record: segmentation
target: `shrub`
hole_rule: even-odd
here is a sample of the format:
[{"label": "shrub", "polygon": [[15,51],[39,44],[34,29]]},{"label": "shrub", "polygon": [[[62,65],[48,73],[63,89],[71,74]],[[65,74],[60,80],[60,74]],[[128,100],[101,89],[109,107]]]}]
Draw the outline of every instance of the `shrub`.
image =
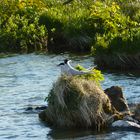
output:
[{"label": "shrub", "polygon": [[24,16],[20,17],[20,15],[16,14],[18,15],[12,15],[7,21],[7,22],[1,30],[0,33],[1,34],[0,41],[2,45],[4,51],[6,46],[7,49],[5,50],[11,51],[22,52],[26,52],[41,51],[45,49],[46,49],[46,43],[47,39],[46,37],[47,33],[45,27],[43,26],[39,26],[38,22],[38,18],[37,18],[31,23],[29,22],[31,21]]},{"label": "shrub", "polygon": [[96,2],[95,4],[91,6],[91,15],[90,15],[93,20],[94,25],[96,22],[97,29],[99,29],[99,31],[97,31],[96,38],[96,43],[93,49],[93,53],[96,54],[107,54],[121,52],[121,53],[125,52],[129,52],[129,47],[132,43],[130,42],[133,42],[133,38],[135,34],[138,23],[134,21],[131,20],[129,16],[125,16],[121,11],[120,6],[114,2],[105,3],[101,2]]},{"label": "shrub", "polygon": [[121,10],[124,14],[128,16],[133,20],[139,22],[140,20],[140,5],[139,0],[115,0],[119,5],[121,9]]},{"label": "shrub", "polygon": [[1,15],[0,24],[1,29],[0,32],[0,43],[1,49],[0,51],[4,52],[8,51],[21,52],[27,52],[27,53],[35,51],[42,51],[46,49],[47,41],[47,31],[44,25],[39,25],[38,20],[39,22],[39,13],[40,15],[42,9],[37,7],[40,1],[34,1],[34,3],[31,3],[31,1],[22,0],[20,1],[12,0],[11,2],[9,1],[4,1],[2,2],[0,7],[1,13],[4,15]]},{"label": "shrub", "polygon": [[[93,1],[91,0],[86,1],[80,0],[82,1],[73,1],[69,4],[63,5],[63,2],[61,1],[48,1],[47,5],[48,9],[46,12],[44,12],[40,18],[40,23],[45,24],[48,30],[49,38],[50,49],[54,49],[51,47],[55,46],[56,47],[57,45],[57,48],[53,48],[57,50],[59,49],[59,47],[65,50],[87,51],[91,50],[91,46],[94,41],[94,37],[92,36],[96,35],[92,32],[91,34],[91,29],[93,32],[93,26],[90,26],[88,16],[89,16],[89,12],[88,8],[91,2],[93,3]],[[55,31],[52,32],[52,29],[55,29]]]}]

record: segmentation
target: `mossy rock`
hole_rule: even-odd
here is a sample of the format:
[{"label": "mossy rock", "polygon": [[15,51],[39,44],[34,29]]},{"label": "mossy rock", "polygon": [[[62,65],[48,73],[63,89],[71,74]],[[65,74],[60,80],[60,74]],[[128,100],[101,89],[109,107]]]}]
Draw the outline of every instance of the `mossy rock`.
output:
[{"label": "mossy rock", "polygon": [[59,127],[75,127],[92,128],[97,130],[101,130],[103,128],[107,127],[111,122],[113,118],[118,119],[122,117],[114,108],[111,104],[111,103],[108,97],[100,87],[93,81],[85,79],[72,76],[71,77],[65,76],[61,76],[54,84],[52,89],[49,94],[47,98],[48,104],[48,108],[39,115],[40,118],[44,121],[54,126]]}]

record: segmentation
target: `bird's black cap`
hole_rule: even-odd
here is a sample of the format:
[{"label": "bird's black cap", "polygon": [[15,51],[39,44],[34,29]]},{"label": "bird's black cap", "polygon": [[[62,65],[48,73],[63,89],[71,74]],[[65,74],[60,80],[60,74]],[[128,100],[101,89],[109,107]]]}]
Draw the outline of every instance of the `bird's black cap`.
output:
[{"label": "bird's black cap", "polygon": [[61,63],[56,66],[59,66],[67,64],[68,60],[69,61],[68,59],[64,59],[64,63]]},{"label": "bird's black cap", "polygon": [[68,64],[66,63],[70,60],[66,59],[64,61],[65,64]]}]

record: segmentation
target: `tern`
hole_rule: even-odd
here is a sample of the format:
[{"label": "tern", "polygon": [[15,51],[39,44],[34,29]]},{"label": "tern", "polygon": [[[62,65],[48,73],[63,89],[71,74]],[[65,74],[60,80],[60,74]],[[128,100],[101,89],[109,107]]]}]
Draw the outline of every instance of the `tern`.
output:
[{"label": "tern", "polygon": [[61,68],[61,74],[64,74],[69,76],[76,75],[81,75],[90,73],[94,73],[91,71],[93,68],[88,69],[85,71],[80,71],[76,69],[70,65],[71,60],[65,59],[64,62],[59,64],[58,66],[62,67]]}]

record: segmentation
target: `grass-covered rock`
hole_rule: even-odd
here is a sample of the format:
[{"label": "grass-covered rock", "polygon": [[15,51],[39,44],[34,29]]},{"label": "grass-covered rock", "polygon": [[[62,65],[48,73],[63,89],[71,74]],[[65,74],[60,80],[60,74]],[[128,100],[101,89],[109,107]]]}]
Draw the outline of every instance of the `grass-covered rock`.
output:
[{"label": "grass-covered rock", "polygon": [[46,110],[39,114],[39,116],[43,121],[47,122],[47,123],[57,127],[75,127],[92,128],[97,130],[101,130],[102,128],[107,127],[111,122],[115,115],[116,120],[117,119],[121,117],[122,117],[112,106],[108,97],[101,88],[97,85],[95,81],[73,76],[70,77],[66,76],[62,76],[55,82],[52,89],[49,94],[47,98],[48,103],[48,107]]}]

